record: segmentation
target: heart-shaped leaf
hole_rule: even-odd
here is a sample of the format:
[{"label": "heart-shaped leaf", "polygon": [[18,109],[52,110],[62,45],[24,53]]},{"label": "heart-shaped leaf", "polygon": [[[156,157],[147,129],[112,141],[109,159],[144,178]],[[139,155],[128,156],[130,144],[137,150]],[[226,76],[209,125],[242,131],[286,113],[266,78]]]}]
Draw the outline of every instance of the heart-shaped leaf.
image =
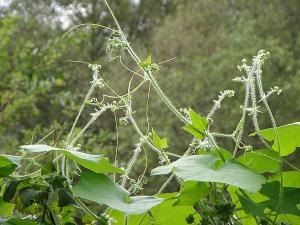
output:
[{"label": "heart-shaped leaf", "polygon": [[124,212],[128,214],[139,214],[144,213],[148,211],[153,207],[161,203],[163,199],[150,196],[138,196],[130,197],[127,191],[123,188],[117,184],[113,182],[110,178],[103,174],[99,174],[91,172],[86,172],[81,175],[80,181],[72,189],[74,195],[81,198],[96,202],[100,204],[104,204],[109,206],[114,209]]},{"label": "heart-shaped leaf", "polygon": [[216,182],[228,184],[234,186],[241,188],[250,192],[256,192],[260,190],[261,186],[266,180],[262,175],[242,165],[238,162],[234,160],[227,160],[222,167],[216,167],[216,163],[221,159],[211,154],[207,154],[205,155],[195,155],[187,157],[184,157],[166,166],[157,167],[151,171],[151,175],[161,175],[171,173],[172,171],[177,175],[186,181],[189,180],[193,181],[212,182]]},{"label": "heart-shaped leaf", "polygon": [[[296,147],[300,147],[300,122],[295,122],[297,123],[288,124],[277,128],[278,134],[279,139],[281,156],[286,156],[292,153],[296,150]],[[278,142],[276,136],[276,134],[274,128],[271,128],[267,129],[261,130],[251,135],[253,135],[258,134],[264,138],[269,141],[274,141],[272,148],[273,150],[278,151]]]},{"label": "heart-shaped leaf", "polygon": [[71,151],[59,148],[49,146],[45,145],[22,145],[24,146],[19,146],[23,149],[30,152],[35,153],[39,153],[52,151],[56,151],[62,154],[84,167],[95,172],[101,173],[106,172],[123,173],[123,170],[114,166],[109,163],[109,160],[102,155],[94,155],[81,152],[77,151]]}]

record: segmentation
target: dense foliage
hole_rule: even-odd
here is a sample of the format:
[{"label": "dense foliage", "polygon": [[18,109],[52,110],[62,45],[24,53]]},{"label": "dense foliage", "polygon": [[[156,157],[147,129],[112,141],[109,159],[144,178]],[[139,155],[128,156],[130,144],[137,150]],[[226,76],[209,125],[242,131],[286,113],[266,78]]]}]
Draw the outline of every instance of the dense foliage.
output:
[{"label": "dense foliage", "polygon": [[[161,27],[157,28],[142,16],[138,19],[128,17],[128,24],[139,22],[150,25],[135,31],[125,26],[124,31],[116,18],[125,17],[122,10],[114,14],[117,5],[110,6],[104,1],[91,6],[106,7],[109,13],[100,18],[101,24],[83,24],[73,28],[61,36],[60,26],[43,24],[41,33],[28,36],[17,34],[28,26],[40,26],[39,17],[27,17],[25,22],[17,15],[7,15],[2,18],[0,31],[3,38],[0,43],[5,50],[0,56],[5,63],[1,70],[3,81],[1,88],[1,145],[7,154],[0,154],[0,216],[2,224],[84,224],[173,225],[192,224],[196,225],[215,224],[300,224],[300,201],[299,170],[291,160],[300,144],[299,140],[300,122],[278,126],[272,109],[274,96],[281,94],[282,89],[272,84],[288,84],[289,98],[297,94],[297,84],[285,78],[273,79],[272,71],[290,73],[297,70],[297,59],[286,61],[285,54],[289,49],[295,58],[297,53],[280,44],[280,38],[295,41],[295,35],[288,36],[279,32],[277,36],[259,34],[255,30],[265,18],[259,18],[264,9],[257,9],[257,21],[251,21],[252,2],[241,5],[250,11],[233,19],[224,12],[231,7],[231,1],[222,1],[217,7],[209,1],[198,3],[188,3],[163,1],[164,10],[155,12],[163,18],[168,14]],[[211,16],[220,22],[211,22],[220,39],[216,40],[202,26],[204,36],[196,39],[197,33],[190,32],[182,47],[178,39],[183,34],[180,29],[194,23],[206,23]],[[277,69],[270,63],[265,63],[271,53],[261,49],[251,60],[244,59],[239,67],[240,76],[218,79],[220,72],[228,73],[233,70],[235,58],[248,56],[261,46],[271,47]],[[80,46],[85,46],[87,60],[70,60],[68,66],[59,66],[66,55],[76,56],[81,51]],[[286,117],[280,113],[281,107],[286,110],[290,102],[279,98],[276,109],[282,122],[293,117],[294,106]],[[145,46],[152,54],[137,53],[134,48],[141,45],[137,37],[144,35]],[[17,11],[29,6],[22,1],[14,1],[12,7]],[[292,13],[297,3],[290,3],[278,13]],[[161,56],[167,60],[159,62],[156,57],[159,45],[166,47]],[[91,70],[91,76],[67,74],[67,68],[75,74]],[[263,3],[268,10],[280,3],[276,1]],[[175,54],[181,57],[174,66],[168,66],[175,60],[167,58]],[[238,91],[221,89],[230,87],[233,77]],[[85,87],[87,91],[81,104],[77,98]],[[23,142],[17,155],[8,151]],[[132,3],[125,1],[121,8],[130,11]],[[99,53],[97,44],[106,40],[106,46]],[[202,14],[196,14],[197,9],[205,7],[210,10]],[[287,27],[294,22],[288,20],[278,26]],[[105,55],[97,64],[86,63]],[[205,100],[200,114],[196,104]],[[133,142],[137,143],[132,151],[125,151]],[[254,43],[249,47],[240,44],[250,40]],[[36,7],[28,8],[36,12],[46,2]],[[82,8],[78,7],[77,16],[81,19]],[[47,9],[42,8],[45,18],[49,18]],[[198,51],[204,50],[204,55],[200,61]],[[176,36],[167,36],[165,32],[176,32]],[[164,71],[170,72],[168,76],[158,77]],[[98,122],[101,117],[107,122],[103,125]],[[251,32],[255,33],[252,40],[247,37]],[[213,77],[209,81],[203,74],[208,74]],[[47,35],[49,31],[54,36],[49,39]],[[205,95],[200,92],[198,88],[205,89]],[[155,93],[150,102],[151,90]],[[199,85],[192,84],[199,78]],[[116,141],[116,148],[109,150]],[[86,41],[92,41],[90,46],[86,45]],[[177,19],[178,14],[186,16]],[[183,49],[190,53],[185,56]],[[212,106],[207,105],[213,98]],[[167,45],[175,45],[174,50]],[[39,125],[32,131],[34,124]],[[208,37],[208,43],[202,43]],[[252,130],[247,124],[253,124]],[[262,130],[268,124],[270,128]],[[80,3],[73,1],[73,6]],[[128,40],[138,42],[131,44]]]}]

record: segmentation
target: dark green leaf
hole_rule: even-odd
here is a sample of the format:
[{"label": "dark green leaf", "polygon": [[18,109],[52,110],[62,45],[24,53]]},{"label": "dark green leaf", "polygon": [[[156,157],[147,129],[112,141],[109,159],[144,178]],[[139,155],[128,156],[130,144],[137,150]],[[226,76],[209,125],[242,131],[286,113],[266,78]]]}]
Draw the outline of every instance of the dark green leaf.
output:
[{"label": "dark green leaf", "polygon": [[261,218],[266,218],[265,214],[264,213],[264,206],[260,204],[258,204],[254,202],[246,195],[241,195],[237,194],[238,198],[241,203],[243,210],[248,214],[260,217]]},{"label": "dark green leaf", "polygon": [[58,195],[59,199],[58,204],[59,207],[62,207],[70,205],[75,204],[75,202],[73,198],[72,194],[65,189],[62,189],[62,188],[58,190]]},{"label": "dark green leaf", "polygon": [[166,166],[157,167],[151,171],[151,175],[161,175],[170,173],[173,171],[177,175],[186,181],[190,180],[194,181],[209,182],[216,182],[223,183],[235,186],[241,188],[250,192],[256,192],[260,190],[261,186],[266,180],[262,175],[251,170],[234,160],[227,160],[221,168],[217,168],[216,164],[220,159],[214,155],[209,154],[205,155],[195,155],[187,157],[184,157]]},{"label": "dark green leaf", "polygon": [[11,201],[12,197],[13,198],[20,183],[26,180],[27,179],[19,179],[15,180],[11,180],[7,185],[3,194],[3,200],[7,202]]},{"label": "dark green leaf", "polygon": [[20,197],[21,200],[24,207],[25,208],[33,204],[34,203],[44,203],[47,201],[48,197],[48,193],[43,191],[32,189],[27,187],[22,189],[21,189],[19,193]]},{"label": "dark green leaf", "polygon": [[140,196],[130,197],[125,189],[120,186],[112,181],[107,176],[103,174],[99,174],[91,172],[86,172],[81,175],[81,179],[75,186],[72,190],[75,196],[79,197],[102,204],[108,205],[114,209],[125,212],[128,214],[139,214],[147,212],[151,208],[161,203],[164,200],[159,198],[148,196]]},{"label": "dark green leaf", "polygon": [[41,173],[42,175],[46,175],[56,172],[56,170],[55,166],[51,160],[50,162],[49,162],[45,165],[43,165],[41,169]]},{"label": "dark green leaf", "polygon": [[[282,203],[280,207],[280,213],[286,214],[290,214],[298,216],[300,216],[300,211],[297,206],[300,202],[300,188],[284,187],[283,190],[283,194]],[[263,202],[268,208],[275,210],[277,209],[279,198],[279,192],[280,184],[278,181],[274,181],[263,185],[262,189],[261,189],[260,193],[268,197],[270,199]]]}]

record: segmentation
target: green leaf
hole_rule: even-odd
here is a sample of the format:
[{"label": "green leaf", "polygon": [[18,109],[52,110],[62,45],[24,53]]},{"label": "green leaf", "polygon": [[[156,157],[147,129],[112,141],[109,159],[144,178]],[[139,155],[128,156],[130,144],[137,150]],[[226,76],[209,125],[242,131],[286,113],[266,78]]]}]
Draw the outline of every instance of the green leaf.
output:
[{"label": "green leaf", "polygon": [[209,182],[216,182],[228,184],[234,186],[241,188],[250,192],[256,192],[260,190],[262,184],[267,180],[260,174],[247,168],[239,163],[235,160],[227,160],[221,168],[216,168],[216,163],[221,159],[211,154],[204,155],[195,155],[182,158],[166,166],[157,167],[151,171],[151,175],[159,175],[168,174],[173,172],[177,175],[186,181],[190,180],[194,181]]},{"label": "green leaf", "polygon": [[[278,132],[278,136],[280,141],[280,146],[281,156],[286,156],[292,153],[296,150],[296,147],[300,147],[300,122],[289,124],[288,124],[277,128]],[[274,129],[275,128],[268,128],[270,129],[265,129],[257,132],[251,135],[253,135],[258,134],[264,138],[269,141],[274,141],[272,148],[273,150],[278,151],[278,144]]]},{"label": "green leaf", "polygon": [[153,142],[154,146],[160,149],[164,149],[169,147],[167,141],[167,139],[165,138],[160,138],[157,133],[156,133],[154,129],[152,129],[153,138]]},{"label": "green leaf", "polygon": [[[210,152],[212,154],[216,156],[216,157],[220,157],[221,154],[224,159],[225,160],[231,159],[232,157],[232,153],[230,151],[220,148],[216,149],[212,149],[214,150]],[[208,152],[208,150],[204,149],[199,149],[197,152],[198,155],[207,154]]]},{"label": "green leaf", "polygon": [[[300,188],[300,172],[298,171],[287,171],[282,173],[283,181],[283,186],[286,187],[291,187]],[[275,181],[280,181],[280,174],[278,173],[271,176],[268,181],[270,182]]]},{"label": "green leaf", "polygon": [[9,217],[12,213],[14,209],[15,204],[14,206],[14,204],[5,202],[0,196],[0,216],[5,217]]},{"label": "green leaf", "polygon": [[248,196],[244,194],[244,195],[237,194],[238,198],[241,203],[243,210],[248,214],[260,217],[261,218],[266,218],[265,214],[264,213],[264,206],[260,204],[258,204],[252,201]]},{"label": "green leaf", "polygon": [[[236,208],[242,208],[242,205],[238,197],[238,195],[243,195],[243,191],[237,187],[229,186],[227,189],[233,202],[236,204]],[[239,218],[240,218],[243,223],[241,224],[250,225],[257,225],[257,223],[254,218],[255,217],[251,216],[248,214],[243,210],[236,210],[236,212],[235,212]],[[258,192],[254,193],[250,193],[246,192],[247,196],[256,204],[262,205],[261,203],[269,198],[267,198],[267,197]]]},{"label": "green leaf", "polygon": [[13,218],[3,223],[0,224],[4,225],[37,225],[37,223],[33,221],[25,219]]},{"label": "green leaf", "polygon": [[161,203],[163,199],[150,196],[140,196],[130,197],[126,190],[117,184],[110,180],[110,178],[103,174],[99,174],[91,172],[82,173],[80,181],[75,185],[72,190],[74,195],[88,200],[107,205],[114,209],[124,212],[128,214],[139,214],[147,212],[151,208]]},{"label": "green leaf", "polygon": [[[199,222],[200,218],[192,206],[174,206],[175,202],[177,201],[176,198],[177,193],[172,193],[168,194],[158,195],[162,198],[168,198],[164,202],[154,207],[150,210],[151,216],[149,214],[143,215],[128,215],[128,225],[156,225],[188,225],[185,218],[194,213],[195,220]],[[126,214],[115,210],[114,209],[110,216],[117,220],[116,225],[124,225],[125,217]]]},{"label": "green leaf", "polygon": [[[170,198],[166,200],[161,204],[151,209],[151,212],[153,216],[155,223],[155,224],[176,225],[187,225],[186,218],[187,217],[191,214],[195,214],[195,220],[199,222],[200,218],[192,206],[178,206],[174,205],[177,200],[173,198],[172,197],[172,193],[170,194],[160,195],[160,197],[163,197]],[[144,224],[147,225],[149,224]]]},{"label": "green leaf", "polygon": [[186,181],[181,184],[181,188],[180,193],[177,200],[174,205],[178,206],[181,205],[188,206],[192,206],[196,203],[200,201],[199,200],[205,197],[206,197],[209,192],[208,185],[202,182],[192,181]]},{"label": "green leaf", "polygon": [[25,208],[33,204],[34,203],[46,203],[46,202],[48,198],[48,193],[43,191],[37,190],[30,188],[26,187],[22,189],[21,189],[19,193],[21,201],[22,201],[24,208]]},{"label": "green leaf", "polygon": [[183,129],[190,133],[196,138],[199,140],[205,137],[205,130],[207,129],[208,121],[203,117],[198,114],[190,108],[189,111],[190,118],[191,120],[191,124],[189,124],[183,127]]},{"label": "green leaf", "polygon": [[98,173],[109,172],[119,173],[123,173],[124,171],[110,164],[108,159],[106,158],[102,155],[94,155],[81,152],[77,151],[70,151],[63,149],[58,148],[45,145],[22,145],[24,146],[19,146],[23,149],[30,152],[35,153],[39,153],[52,151],[56,151],[64,155],[69,158],[75,162],[88,169]]},{"label": "green leaf", "polygon": [[43,165],[41,169],[41,173],[42,175],[46,175],[56,172],[56,169],[54,163],[51,161],[47,163],[48,164]]},{"label": "green leaf", "polygon": [[143,68],[147,68],[150,64],[151,66],[152,61],[151,63],[152,59],[151,61],[151,57],[150,54],[144,62],[140,62],[140,66]]},{"label": "green leaf", "polygon": [[278,154],[277,153],[273,151],[268,149],[263,149],[265,150],[257,150],[245,153],[238,158],[238,161],[249,168],[259,173],[272,172],[270,173],[276,172],[279,168],[278,158]]},{"label": "green leaf", "polygon": [[0,155],[0,177],[6,177],[13,173],[19,164],[21,157],[17,156],[7,155]]},{"label": "green leaf", "polygon": [[5,190],[3,194],[3,200],[7,202],[11,201],[13,198],[15,194],[18,187],[23,181],[27,180],[29,179],[18,179],[14,180],[11,180],[6,186]]},{"label": "green leaf", "polygon": [[[280,213],[285,214],[289,214],[293,215],[300,216],[300,211],[297,206],[300,202],[300,188],[287,187],[283,187],[283,196],[280,207]],[[280,182],[276,181],[274,181],[263,185],[262,190],[261,188],[260,193],[268,197],[270,199],[263,202],[268,208],[275,210],[277,209],[277,207],[279,199],[279,194]]]},{"label": "green leaf", "polygon": [[58,205],[60,207],[62,207],[70,205],[75,204],[75,202],[73,198],[72,194],[65,189],[60,188],[58,191],[58,198],[59,196]]}]

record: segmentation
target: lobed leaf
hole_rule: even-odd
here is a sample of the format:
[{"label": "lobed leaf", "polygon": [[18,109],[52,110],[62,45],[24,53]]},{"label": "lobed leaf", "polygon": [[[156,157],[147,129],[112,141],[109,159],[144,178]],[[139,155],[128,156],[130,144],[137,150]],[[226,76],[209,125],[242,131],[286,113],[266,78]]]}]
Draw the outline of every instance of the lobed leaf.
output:
[{"label": "lobed leaf", "polygon": [[183,129],[190,133],[196,138],[199,140],[205,137],[205,130],[206,130],[208,125],[208,121],[203,117],[190,108],[189,111],[189,112],[191,123],[183,127]]}]

